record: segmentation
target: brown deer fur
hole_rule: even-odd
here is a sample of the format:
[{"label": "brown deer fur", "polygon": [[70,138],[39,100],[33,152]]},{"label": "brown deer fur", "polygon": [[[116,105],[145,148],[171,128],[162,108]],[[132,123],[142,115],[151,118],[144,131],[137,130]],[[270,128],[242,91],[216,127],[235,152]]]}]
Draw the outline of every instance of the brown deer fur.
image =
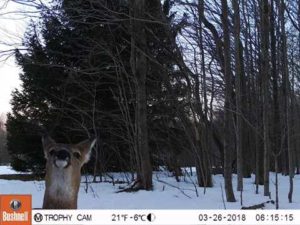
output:
[{"label": "brown deer fur", "polygon": [[87,140],[74,145],[72,144],[61,144],[57,143],[52,139],[48,136],[42,139],[45,157],[47,160],[46,166],[46,170],[45,183],[46,187],[43,204],[43,209],[77,209],[77,204],[78,194],[81,178],[81,169],[84,164],[89,160],[91,154],[91,150],[95,143],[95,139],[91,140]]}]

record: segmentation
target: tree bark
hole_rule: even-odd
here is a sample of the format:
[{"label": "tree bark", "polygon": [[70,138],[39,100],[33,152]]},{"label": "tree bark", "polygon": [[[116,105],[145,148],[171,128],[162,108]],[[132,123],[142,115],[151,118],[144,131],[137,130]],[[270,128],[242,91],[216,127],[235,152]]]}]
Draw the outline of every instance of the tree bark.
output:
[{"label": "tree bark", "polygon": [[197,170],[198,178],[198,183],[200,187],[212,187],[213,185],[211,173],[211,165],[209,151],[211,151],[210,138],[210,126],[208,120],[208,101],[207,97],[206,76],[205,59],[203,41],[203,31],[202,22],[200,18],[204,16],[204,2],[199,0],[198,9],[199,18],[198,16],[199,28],[198,36],[199,42],[199,46],[201,53],[201,60],[202,80],[203,98],[204,102],[203,106],[203,110],[201,106],[200,93],[200,83],[199,76],[196,75],[195,83],[196,87],[195,92],[197,104],[197,112],[202,115],[202,120],[199,124],[199,128],[201,129],[200,136],[200,143],[198,144],[201,149],[199,149],[200,161],[200,171]]},{"label": "tree bark", "polygon": [[225,131],[224,132],[224,173],[225,187],[226,197],[228,202],[234,202],[236,201],[233,190],[232,183],[232,169],[231,164],[232,160],[231,157],[233,145],[232,141],[233,131],[232,98],[232,76],[231,69],[230,38],[229,28],[228,13],[228,9],[227,0],[222,0],[222,24],[224,35],[224,65],[225,87],[225,104],[224,127]]},{"label": "tree bark", "polygon": [[131,16],[131,26],[132,30],[131,35],[131,66],[133,75],[135,80],[136,90],[136,117],[135,123],[136,127],[137,161],[138,166],[137,175],[137,179],[139,183],[139,187],[146,190],[152,190],[152,168],[150,160],[150,156],[148,144],[147,112],[146,85],[146,79],[148,71],[148,67],[146,55],[147,53],[147,42],[145,30],[145,19],[146,11],[145,0],[130,0],[132,13]]},{"label": "tree bark", "polygon": [[242,75],[243,77],[242,70],[242,60],[241,62],[242,47],[240,41],[240,13],[238,0],[234,0],[232,1],[234,12],[234,34],[235,56],[235,87],[236,93],[235,91],[236,101],[236,141],[237,163],[237,190],[242,192],[243,188],[243,153],[242,149],[243,139],[242,114],[242,94],[241,89]]},{"label": "tree bark", "polygon": [[278,177],[279,169],[278,163],[281,150],[280,145],[281,147],[281,132],[280,125],[281,127],[280,110],[278,96],[279,95],[278,90],[278,78],[277,63],[276,40],[275,30],[276,22],[275,24],[274,0],[271,1],[270,16],[270,36],[271,44],[270,42],[271,54],[271,66],[272,64],[271,71],[272,80],[273,106],[273,121],[272,126],[274,127],[270,128],[273,130],[272,135],[272,141],[273,145],[272,147],[273,151],[272,152],[274,157],[275,177],[275,197],[276,209],[280,208],[279,207],[278,185],[279,185],[278,181]]},{"label": "tree bark", "polygon": [[261,0],[261,11],[262,9],[261,16],[261,68],[262,90],[262,94],[263,116],[263,131],[264,153],[264,196],[270,196],[269,189],[269,153],[270,155],[269,148],[269,55],[268,51],[269,47],[269,9],[268,0]]},{"label": "tree bark", "polygon": [[287,48],[287,40],[285,28],[285,21],[284,16],[285,4],[283,0],[280,1],[279,12],[279,18],[281,27],[282,59],[283,89],[284,107],[285,113],[284,111],[285,135],[285,148],[287,149],[288,157],[289,179],[290,186],[289,187],[288,199],[291,204],[292,202],[293,188],[294,166],[293,160],[294,154],[293,156],[290,134],[290,90],[289,73],[288,69]]}]

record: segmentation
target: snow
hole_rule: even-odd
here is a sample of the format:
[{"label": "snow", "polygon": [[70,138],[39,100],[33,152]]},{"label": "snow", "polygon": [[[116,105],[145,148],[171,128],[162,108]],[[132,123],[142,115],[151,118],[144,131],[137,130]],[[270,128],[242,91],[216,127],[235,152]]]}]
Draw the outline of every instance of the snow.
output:
[{"label": "snow", "polygon": [[[222,189],[224,193],[224,183],[222,175],[213,175],[214,188],[207,188],[204,194],[204,188],[197,187],[198,197],[194,186],[196,178],[194,174],[190,178],[187,174],[181,182],[177,182],[168,172],[153,172],[153,177],[154,187],[153,191],[142,191],[127,193],[128,192],[116,193],[120,187],[126,184],[117,184],[113,185],[111,182],[91,183],[88,186],[87,192],[85,191],[86,185],[84,182],[86,178],[83,176],[79,193],[78,208],[83,209],[224,209],[224,204],[222,198]],[[33,199],[33,208],[41,208],[42,204],[45,187],[44,181],[32,181],[0,180],[0,194],[31,194]],[[289,188],[289,183],[288,176],[279,175],[279,205],[280,209],[300,209],[300,189],[298,188],[300,184],[300,176],[296,175],[294,179],[294,186],[293,203],[288,203],[287,195]],[[263,186],[259,186],[259,194],[255,194],[254,175],[253,177],[244,180],[243,205],[248,206],[268,201],[268,197],[263,196]],[[225,202],[226,209],[240,209],[240,192],[235,191],[235,196],[238,202],[232,203]],[[270,173],[270,188],[272,199],[275,200],[275,173]],[[115,180],[125,180],[124,173],[111,173],[106,178],[107,182],[112,180],[108,178],[113,176]],[[0,166],[0,174],[10,174],[17,173],[7,166]],[[265,209],[275,209],[275,205],[271,204],[267,204]],[[233,175],[233,186],[236,190],[236,175]],[[92,181],[92,177],[87,177],[88,181]],[[223,196],[225,199],[225,192]]]},{"label": "snow", "polygon": [[13,170],[11,166],[5,165],[1,166],[0,164],[0,175],[3,174],[28,174],[28,172],[18,172],[14,170]]}]

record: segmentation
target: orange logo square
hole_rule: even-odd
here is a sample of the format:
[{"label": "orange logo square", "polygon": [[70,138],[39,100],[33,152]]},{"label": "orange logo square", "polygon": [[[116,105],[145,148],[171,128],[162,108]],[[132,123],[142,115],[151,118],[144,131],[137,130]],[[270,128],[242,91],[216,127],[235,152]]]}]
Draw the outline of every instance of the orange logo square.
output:
[{"label": "orange logo square", "polygon": [[0,195],[0,225],[31,225],[31,218],[32,202],[31,195]]}]

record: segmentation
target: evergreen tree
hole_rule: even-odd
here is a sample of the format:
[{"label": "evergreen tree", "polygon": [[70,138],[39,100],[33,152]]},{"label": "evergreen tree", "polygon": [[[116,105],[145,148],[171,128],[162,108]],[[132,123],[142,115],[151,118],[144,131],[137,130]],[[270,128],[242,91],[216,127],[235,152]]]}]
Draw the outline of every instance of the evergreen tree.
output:
[{"label": "evergreen tree", "polygon": [[[56,140],[63,142],[77,142],[89,136],[96,136],[99,141],[88,168],[96,175],[106,170],[136,170],[136,164],[134,157],[135,134],[134,121],[136,110],[134,80],[129,63],[130,57],[129,9],[126,1],[113,2],[109,1],[98,1],[91,4],[80,0],[75,1],[65,0],[56,2],[51,10],[43,13],[41,21],[31,24],[24,39],[24,44],[28,50],[24,53],[16,50],[17,63],[24,69],[19,79],[23,82],[21,91],[14,91],[12,100],[13,110],[7,120],[8,134],[8,148],[13,158],[13,166],[26,169],[43,169],[43,163],[40,139],[45,132],[49,132]],[[170,13],[171,1],[166,1],[162,11],[161,5],[156,2],[148,2],[147,9],[150,23],[146,23],[147,29],[147,47],[149,51],[149,70],[146,78],[147,92],[148,129],[150,133],[150,150],[156,152],[164,146],[168,146],[166,155],[171,155],[172,159],[181,152],[173,146],[180,146],[185,141],[181,141],[175,137],[181,132],[175,118],[180,105],[176,96],[185,96],[184,85],[174,84],[175,79],[180,79],[180,72],[174,69],[176,59],[172,58],[172,50],[174,43],[166,26],[161,19],[167,19],[168,24],[173,24],[174,14]],[[25,140],[32,140],[29,145]],[[24,131],[19,135],[20,130]]]}]

